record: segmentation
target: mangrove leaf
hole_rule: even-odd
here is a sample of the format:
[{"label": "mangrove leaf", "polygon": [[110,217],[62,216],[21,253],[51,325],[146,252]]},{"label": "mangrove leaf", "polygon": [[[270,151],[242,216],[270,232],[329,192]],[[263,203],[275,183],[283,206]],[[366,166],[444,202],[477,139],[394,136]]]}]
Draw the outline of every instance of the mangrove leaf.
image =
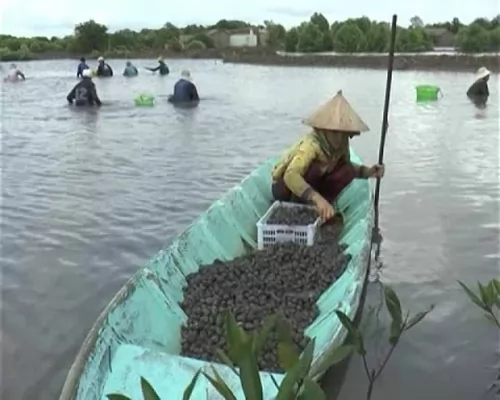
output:
[{"label": "mangrove leaf", "polygon": [[[399,331],[401,330],[402,320],[402,311],[400,302],[398,297],[393,289],[389,286],[385,285],[383,288],[385,301],[386,306],[390,315],[392,319],[396,323],[394,325],[399,327]],[[391,330],[392,332],[392,327]]]},{"label": "mangrove leaf", "polygon": [[190,400],[191,397],[196,384],[198,379],[201,372],[201,370],[198,370],[194,376],[190,383],[185,389],[183,395],[183,400]]},{"label": "mangrove leaf", "polygon": [[145,378],[141,377],[141,388],[144,400],[160,400],[159,396],[148,381]]},{"label": "mangrove leaf", "polygon": [[346,329],[348,333],[349,338],[353,341],[353,343],[356,347],[356,352],[360,355],[365,355],[366,353],[363,337],[361,333],[357,328],[352,322],[346,314],[339,310],[334,311],[342,324]]},{"label": "mangrove leaf", "polygon": [[458,280],[458,282],[462,288],[468,296],[472,302],[482,309],[486,311],[488,311],[484,304],[479,297],[462,282]]},{"label": "mangrove leaf", "polygon": [[245,399],[254,400],[262,400],[263,398],[262,385],[259,373],[259,369],[257,359],[253,351],[253,341],[249,340],[242,344],[240,359],[238,364],[240,371],[240,379],[243,391],[245,395]]},{"label": "mangrove leaf", "polygon": [[326,396],[323,390],[317,382],[308,377],[304,377],[303,390],[299,398],[301,400],[326,400]]},{"label": "mangrove leaf", "polygon": [[221,377],[217,370],[212,366],[212,370],[214,374],[215,378],[213,378],[205,372],[202,372],[205,377],[211,384],[219,393],[225,400],[238,400],[234,394],[228,386]]}]

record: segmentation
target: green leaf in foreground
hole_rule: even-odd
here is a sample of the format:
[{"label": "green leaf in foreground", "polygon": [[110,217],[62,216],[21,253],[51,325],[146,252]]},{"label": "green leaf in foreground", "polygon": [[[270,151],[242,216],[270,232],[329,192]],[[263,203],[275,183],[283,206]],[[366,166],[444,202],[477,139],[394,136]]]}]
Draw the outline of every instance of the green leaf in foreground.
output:
[{"label": "green leaf in foreground", "polygon": [[257,400],[263,400],[263,394],[262,385],[259,373],[259,369],[256,357],[253,351],[253,340],[249,340],[243,344],[238,365],[240,369],[240,379],[243,391],[246,399]]},{"label": "green leaf in foreground", "polygon": [[395,292],[390,286],[384,285],[383,289],[386,306],[393,321],[395,321],[395,325],[401,327],[403,318],[402,317],[402,311],[400,302],[398,297]]},{"label": "green leaf in foreground", "polygon": [[263,322],[262,327],[254,332],[252,338],[252,347],[255,357],[258,357],[267,341],[270,334],[273,328],[275,327],[277,318],[276,315],[272,315],[266,317]]},{"label": "green leaf in foreground", "polygon": [[130,398],[124,395],[120,394],[109,394],[105,396],[109,399],[107,400],[131,400]]},{"label": "green leaf in foreground", "polygon": [[238,360],[241,344],[244,338],[243,336],[244,332],[238,325],[233,315],[229,311],[225,311],[225,320],[226,338],[228,346],[228,356],[236,365]]},{"label": "green leaf in foreground", "polygon": [[479,297],[466,286],[463,282],[459,281],[458,282],[462,288],[468,296],[472,302],[482,309],[486,311],[488,311],[484,304]]},{"label": "green leaf in foreground", "polygon": [[205,372],[202,372],[205,377],[219,393],[225,400],[237,400],[234,394],[221,377],[217,371],[212,365],[212,370],[215,377],[213,378]]},{"label": "green leaf in foreground", "polygon": [[360,332],[346,314],[339,310],[336,310],[335,312],[340,321],[345,328],[348,332],[348,337],[353,340],[356,347],[356,352],[360,355],[365,355],[366,351],[364,347],[364,343],[363,338]]},{"label": "green leaf in foreground", "polygon": [[298,362],[293,368],[293,369],[287,372],[280,385],[279,391],[276,400],[289,400],[293,398],[298,383],[308,375],[312,361],[313,353],[315,344],[315,340],[314,338],[310,340]]},{"label": "green leaf in foreground", "polygon": [[317,382],[306,376],[303,383],[303,391],[300,396],[300,400],[326,400],[326,396],[324,392]]},{"label": "green leaf in foreground", "polygon": [[293,344],[289,343],[278,343],[277,349],[277,353],[280,366],[286,371],[290,371],[298,363],[300,355]]},{"label": "green leaf in foreground", "polygon": [[141,389],[143,394],[144,400],[160,400],[160,397],[152,387],[151,385],[145,378],[141,377]]},{"label": "green leaf in foreground", "polygon": [[404,329],[406,331],[412,328],[413,327],[425,318],[429,312],[430,312],[434,309],[434,305],[431,305],[428,310],[421,312],[418,313],[409,320]]},{"label": "green leaf in foreground", "polygon": [[189,384],[184,391],[183,396],[183,400],[190,400],[191,397],[195,386],[197,382],[199,376],[201,372],[201,370],[198,370]]}]

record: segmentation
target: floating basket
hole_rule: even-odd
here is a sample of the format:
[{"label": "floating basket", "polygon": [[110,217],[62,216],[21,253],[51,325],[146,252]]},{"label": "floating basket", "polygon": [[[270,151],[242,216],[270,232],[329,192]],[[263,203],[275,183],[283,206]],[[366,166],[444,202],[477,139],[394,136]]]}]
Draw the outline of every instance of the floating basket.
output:
[{"label": "floating basket", "polygon": [[134,102],[136,106],[147,107],[151,107],[155,105],[155,100],[154,96],[147,94],[141,94],[134,99]]},{"label": "floating basket", "polygon": [[442,93],[439,87],[430,85],[420,85],[416,87],[417,99],[417,101],[433,101],[438,100],[438,93]]},{"label": "floating basket", "polygon": [[312,208],[312,207],[305,205],[293,203],[275,201],[269,209],[257,223],[258,243],[258,249],[261,250],[277,243],[290,242],[311,246],[314,244],[317,231],[320,225],[320,217],[314,223],[307,225],[287,225],[267,224],[267,221],[276,209],[280,207],[289,207]]}]

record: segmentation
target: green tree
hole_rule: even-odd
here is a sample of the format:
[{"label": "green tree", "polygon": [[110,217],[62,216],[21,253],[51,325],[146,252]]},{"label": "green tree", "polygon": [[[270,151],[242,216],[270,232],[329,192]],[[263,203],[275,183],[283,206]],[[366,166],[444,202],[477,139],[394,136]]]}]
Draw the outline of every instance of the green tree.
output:
[{"label": "green tree", "polygon": [[305,23],[299,31],[297,47],[297,51],[302,52],[318,52],[323,51],[323,37],[324,37],[323,33],[317,25],[309,22],[310,23]]},{"label": "green tree", "polygon": [[75,36],[78,48],[81,52],[85,53],[89,53],[95,50],[103,50],[107,47],[108,43],[108,33],[107,35],[108,28],[104,25],[98,23],[93,20],[90,20],[77,25],[76,24],[75,31]]},{"label": "green tree", "polygon": [[405,30],[401,30],[397,38],[397,46],[399,51],[406,52],[419,52],[432,50],[433,46],[433,42],[431,37],[426,32],[423,28],[417,27],[412,27]]},{"label": "green tree", "polygon": [[372,22],[368,17],[364,16],[360,18],[349,19],[345,22],[349,21],[355,23],[363,33],[365,35],[367,35],[371,28],[371,27],[373,23],[374,25],[375,21]]},{"label": "green tree", "polygon": [[449,28],[448,29],[451,33],[456,34],[458,33],[460,29],[464,26],[460,21],[459,19],[455,17],[452,21]]},{"label": "green tree", "polygon": [[365,36],[362,31],[359,27],[357,23],[351,20],[342,25],[337,31],[333,39],[333,46],[334,50],[338,52],[351,53],[365,51],[367,42]]},{"label": "green tree", "polygon": [[289,52],[293,52],[297,51],[297,47],[299,39],[299,35],[298,28],[294,27],[289,30],[286,34],[285,39],[285,51]]},{"label": "green tree", "polygon": [[490,42],[490,46],[489,50],[494,51],[500,51],[500,26],[499,26],[489,32]]},{"label": "green tree", "polygon": [[186,45],[186,49],[191,51],[202,50],[206,48],[206,46],[203,41],[197,40],[192,40]]},{"label": "green tree", "polygon": [[204,46],[204,48],[214,48],[215,46],[214,41],[211,37],[206,34],[202,32],[199,33],[196,34],[195,33],[191,39],[191,43],[193,41],[201,42]]},{"label": "green tree", "polygon": [[388,49],[390,36],[390,30],[388,25],[384,23],[375,23],[371,25],[371,26],[366,36],[366,51],[371,52],[384,52]]},{"label": "green tree", "polygon": [[324,15],[316,12],[310,17],[310,21],[309,22],[317,26],[322,33],[326,33],[330,31],[329,30],[330,26],[328,21]]},{"label": "green tree", "polygon": [[274,23],[275,22],[266,20],[264,23],[265,28],[267,31],[266,45],[276,48],[282,46],[285,42],[287,32],[283,25]]},{"label": "green tree", "polygon": [[480,23],[474,23],[460,30],[456,38],[456,44],[459,50],[466,53],[480,52],[487,51],[489,47],[490,43],[490,38],[488,32]]}]

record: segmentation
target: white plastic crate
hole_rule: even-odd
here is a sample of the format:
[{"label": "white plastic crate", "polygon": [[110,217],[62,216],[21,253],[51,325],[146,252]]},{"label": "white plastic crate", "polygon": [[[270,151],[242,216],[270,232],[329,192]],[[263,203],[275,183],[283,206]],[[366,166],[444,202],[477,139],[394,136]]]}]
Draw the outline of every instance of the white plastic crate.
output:
[{"label": "white plastic crate", "polygon": [[258,249],[261,250],[276,243],[291,242],[310,246],[314,244],[316,236],[317,230],[320,224],[320,218],[318,217],[314,223],[307,225],[300,226],[298,225],[287,225],[267,224],[266,222],[277,207],[289,207],[312,208],[311,206],[295,203],[275,201],[269,209],[257,223],[258,243]]}]

